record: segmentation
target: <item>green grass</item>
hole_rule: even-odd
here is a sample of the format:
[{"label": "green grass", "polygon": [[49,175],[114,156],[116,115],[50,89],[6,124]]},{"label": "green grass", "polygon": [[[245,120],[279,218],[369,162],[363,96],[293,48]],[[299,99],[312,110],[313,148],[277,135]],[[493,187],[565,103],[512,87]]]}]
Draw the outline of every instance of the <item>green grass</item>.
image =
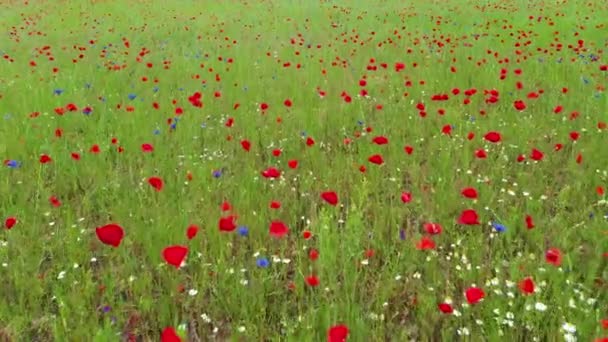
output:
[{"label": "green grass", "polygon": [[[608,6],[603,2],[491,1],[258,1],[40,1],[6,3],[0,7],[0,115],[0,159],[19,161],[20,167],[0,166],[0,219],[17,218],[17,224],[0,232],[0,341],[79,341],[158,340],[163,328],[173,326],[187,341],[322,341],[333,324],[347,324],[350,341],[465,340],[555,341],[567,338],[563,325],[570,322],[581,342],[608,335],[602,328],[607,299],[608,206],[599,190],[608,187],[605,144],[608,109],[606,60]],[[122,225],[126,235],[117,249],[99,242],[94,229],[111,223]],[[161,251],[169,245],[188,245],[186,264],[177,270],[164,262]],[[443,229],[433,250],[418,250],[426,222],[438,222]],[[250,235],[219,231],[218,219],[233,213]],[[476,209],[482,224],[469,226],[456,223],[463,209]],[[271,238],[268,227],[273,220],[282,220],[291,230],[284,238]],[[484,289],[484,300],[467,306],[464,292],[473,285]],[[558,267],[544,260],[548,248],[559,248],[564,259]],[[525,296],[517,285],[527,276],[533,279],[537,292]],[[319,195],[328,189],[338,193],[339,205],[327,205]],[[271,166],[283,172],[279,179],[265,179],[260,173]],[[488,131],[501,132],[502,142],[494,144],[482,139]],[[472,186],[480,193],[477,200],[463,198],[461,190]],[[192,107],[187,97],[201,91],[203,108]],[[166,184],[158,193],[146,181],[156,175]],[[499,102],[489,105],[483,90],[498,90]],[[79,110],[57,116],[55,109],[74,103]],[[200,227],[197,237],[188,241],[185,231],[193,223]],[[450,300],[455,312],[447,316],[437,306]],[[545,153],[541,162],[529,159],[533,147]],[[175,130],[166,122],[182,107]],[[385,164],[376,166],[367,159],[381,153]],[[466,105],[464,92],[472,87],[478,91]],[[319,286],[307,286],[305,278],[318,275]],[[375,136],[388,137],[388,145],[372,144]],[[503,233],[493,230],[490,220],[508,227]],[[269,268],[255,266],[259,257],[269,258]],[[520,98],[528,107],[518,112],[512,103]],[[448,101],[431,101],[434,94],[449,94]],[[401,192],[412,192],[412,202],[402,203]],[[152,154],[140,151],[144,142],[155,146]],[[317,261],[307,258],[312,247],[320,252]],[[475,150],[486,149],[487,159],[475,158]],[[535,228],[526,228],[525,216],[533,216]],[[426,117],[420,117],[416,104],[425,104]],[[239,144],[246,138],[252,145],[248,153]],[[38,162],[43,153],[53,158],[48,164]],[[48,201],[53,195],[62,202],[57,208]],[[445,125],[453,125],[451,135],[441,134]],[[232,205],[230,213],[220,210],[224,201]],[[349,104],[339,96],[343,91],[353,98]],[[268,208],[272,200],[282,202],[279,209]],[[377,71],[365,70],[373,57]],[[405,63],[405,70],[395,72],[396,62]],[[537,99],[527,99],[527,94],[543,91]],[[575,131],[581,135],[575,142],[568,135]],[[82,154],[78,162],[70,157],[73,152]],[[113,71],[110,62],[126,67]],[[286,165],[295,158],[297,170]],[[143,48],[150,52],[135,60]],[[100,153],[88,152],[96,143]],[[365,87],[369,97],[357,95]]]}]

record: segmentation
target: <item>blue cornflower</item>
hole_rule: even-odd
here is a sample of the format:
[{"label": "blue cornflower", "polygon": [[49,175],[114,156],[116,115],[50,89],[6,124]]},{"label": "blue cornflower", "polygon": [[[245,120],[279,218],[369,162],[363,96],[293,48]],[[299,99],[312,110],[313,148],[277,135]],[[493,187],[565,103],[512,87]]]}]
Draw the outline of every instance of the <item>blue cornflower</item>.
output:
[{"label": "blue cornflower", "polygon": [[506,231],[507,228],[504,225],[497,222],[492,222],[492,227],[498,232],[502,232]]},{"label": "blue cornflower", "polygon": [[245,237],[248,236],[249,232],[249,231],[248,227],[244,226],[239,226],[237,229],[237,233],[241,236]]},{"label": "blue cornflower", "polygon": [[55,89],[54,92],[55,95],[60,95],[65,91],[62,89]]},{"label": "blue cornflower", "polygon": [[156,85],[153,89],[154,94],[155,93],[159,91],[159,87],[157,86]]},{"label": "blue cornflower", "polygon": [[213,172],[213,176],[214,178],[218,178],[221,177],[222,173],[222,171],[220,170],[214,170]]},{"label": "blue cornflower", "polygon": [[128,97],[130,100],[134,100],[137,96],[137,95],[131,93],[131,94],[128,95]]},{"label": "blue cornflower", "polygon": [[4,164],[10,168],[19,168],[21,165],[21,163],[15,160],[9,160]]},{"label": "blue cornflower", "polygon": [[405,240],[406,239],[406,235],[405,230],[401,229],[399,232],[399,236],[401,240]]},{"label": "blue cornflower", "polygon": [[171,130],[172,129],[176,129],[176,123],[174,123],[170,125]]},{"label": "blue cornflower", "polygon": [[264,257],[258,257],[256,261],[256,265],[261,268],[265,268],[269,267],[270,263],[268,259]]},{"label": "blue cornflower", "polygon": [[154,135],[159,135],[161,133],[159,129],[155,129],[153,132]]}]

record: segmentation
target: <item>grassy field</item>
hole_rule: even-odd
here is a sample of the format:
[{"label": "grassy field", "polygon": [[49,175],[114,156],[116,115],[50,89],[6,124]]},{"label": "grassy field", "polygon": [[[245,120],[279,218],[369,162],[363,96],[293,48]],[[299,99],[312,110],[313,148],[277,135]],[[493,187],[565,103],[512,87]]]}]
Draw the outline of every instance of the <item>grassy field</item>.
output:
[{"label": "grassy field", "polygon": [[0,225],[0,341],[440,341],[591,341],[608,336],[608,151],[608,56],[608,3],[601,1],[309,1],[268,0],[258,1],[28,1],[3,1],[0,16]]}]

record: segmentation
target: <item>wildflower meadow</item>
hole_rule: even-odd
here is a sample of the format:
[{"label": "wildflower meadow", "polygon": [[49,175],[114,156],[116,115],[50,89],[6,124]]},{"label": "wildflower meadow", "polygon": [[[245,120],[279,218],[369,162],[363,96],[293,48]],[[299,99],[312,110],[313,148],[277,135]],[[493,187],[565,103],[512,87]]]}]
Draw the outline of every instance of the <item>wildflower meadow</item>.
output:
[{"label": "wildflower meadow", "polygon": [[577,0],[434,0],[393,1],[267,0],[194,1],[8,0],[0,3],[0,262],[0,341],[332,341],[608,341],[608,2]]}]

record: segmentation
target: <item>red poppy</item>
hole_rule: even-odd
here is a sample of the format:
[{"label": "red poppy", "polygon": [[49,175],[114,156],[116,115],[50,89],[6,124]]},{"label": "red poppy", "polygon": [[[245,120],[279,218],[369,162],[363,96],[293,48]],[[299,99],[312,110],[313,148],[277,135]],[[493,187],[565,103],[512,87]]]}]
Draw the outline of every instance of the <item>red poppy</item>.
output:
[{"label": "red poppy", "polygon": [[442,313],[447,314],[452,314],[454,310],[453,309],[452,305],[451,305],[447,303],[440,303],[439,305],[438,303],[438,308]]},{"label": "red poppy", "polygon": [[17,221],[18,220],[14,217],[8,217],[5,221],[5,228],[10,230],[11,229],[16,225]]},{"label": "red poppy", "polygon": [[546,262],[547,262],[554,265],[555,266],[560,266],[562,261],[562,255],[560,250],[556,248],[552,248],[548,249],[545,255]]},{"label": "red poppy", "polygon": [[148,179],[148,183],[158,192],[160,192],[163,188],[164,184],[163,180],[159,177],[153,176],[155,177],[151,177]]},{"label": "red poppy", "polygon": [[340,325],[335,325],[329,328],[327,334],[327,342],[344,342],[347,340],[349,333],[349,329],[346,325],[342,324],[338,324]]},{"label": "red poppy", "polygon": [[289,232],[289,228],[281,221],[272,221],[269,228],[270,235],[277,238],[280,238],[284,236]]},{"label": "red poppy", "polygon": [[469,187],[462,190],[461,193],[464,197],[471,199],[476,199],[478,198],[478,194],[476,190],[477,189],[471,188],[473,187]]},{"label": "red poppy", "polygon": [[535,287],[535,285],[531,277],[527,277],[519,283],[519,287],[523,294],[526,295],[534,293]]},{"label": "red poppy", "polygon": [[174,328],[172,327],[167,327],[162,331],[161,336],[161,342],[181,342],[182,340],[177,334]]},{"label": "red poppy", "polygon": [[222,217],[219,220],[218,226],[220,231],[225,232],[231,232],[235,230],[236,229],[236,225],[235,221],[236,217],[233,215],[230,216]]},{"label": "red poppy", "polygon": [[478,215],[476,211],[472,209],[467,209],[462,212],[457,222],[460,224],[465,225],[479,225],[480,223]]},{"label": "red poppy", "polygon": [[102,243],[115,247],[119,246],[124,236],[124,230],[120,225],[116,224],[108,224],[103,226],[96,228],[96,234],[98,238]]},{"label": "red poppy", "polygon": [[468,303],[472,305],[479,303],[485,296],[485,294],[483,290],[479,288],[475,287],[469,287],[465,292],[465,296],[467,300]]},{"label": "red poppy", "polygon": [[326,192],[321,193],[321,198],[327,202],[329,204],[333,206],[336,206],[338,203],[338,196],[336,192],[332,191],[324,191]]},{"label": "red poppy", "polygon": [[173,245],[175,246],[170,246],[163,249],[162,254],[163,258],[168,264],[173,266],[176,268],[180,268],[182,264],[188,253],[188,247],[179,245]]},{"label": "red poppy", "polygon": [[197,235],[199,228],[197,225],[192,224],[187,228],[186,235],[189,240],[191,240]]}]

